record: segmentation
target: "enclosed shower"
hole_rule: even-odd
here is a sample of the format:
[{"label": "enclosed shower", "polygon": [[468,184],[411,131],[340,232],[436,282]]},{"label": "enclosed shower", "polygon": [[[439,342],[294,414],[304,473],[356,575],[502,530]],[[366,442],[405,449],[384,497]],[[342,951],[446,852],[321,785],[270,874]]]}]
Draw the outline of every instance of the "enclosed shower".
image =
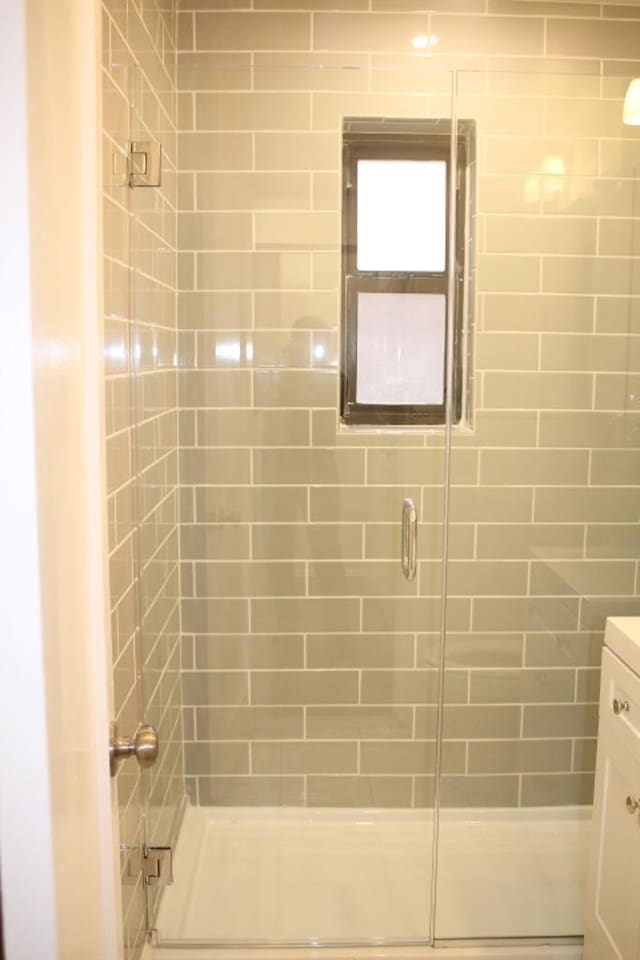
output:
[{"label": "enclosed shower", "polygon": [[[122,54],[117,16],[110,15],[106,147],[114,156],[105,190],[108,322],[112,575],[121,722],[128,726],[139,708],[160,730],[163,758],[148,775],[122,771],[123,887],[131,953],[148,927],[156,944],[171,946],[425,945],[453,941],[576,941],[582,931],[582,900],[594,770],[600,652],[605,617],[638,612],[639,493],[636,192],[640,149],[635,129],[623,126],[621,106],[628,75],[602,73],[600,59],[533,60],[537,21],[513,17],[517,58],[464,54],[447,40],[450,17],[385,14],[220,12],[194,2],[184,9],[173,84]],[[357,278],[350,244],[348,152],[355,133],[378,137],[381,130],[419,152],[437,139],[442,195],[431,195],[412,242],[430,244],[442,224],[442,267],[401,290],[440,299],[400,344],[403,313],[350,317],[352,293],[397,295],[397,266],[384,279]],[[430,422],[345,417],[346,356],[353,345],[366,407],[366,376],[386,376],[398,363],[440,363]],[[162,142],[162,186],[131,189],[120,169],[130,142]],[[162,888],[136,880],[135,850],[146,844],[172,846],[174,883]],[[407,571],[403,505],[415,506],[415,577]],[[549,18],[547,44],[558,43],[564,20]],[[365,327],[383,337],[368,348]]]}]

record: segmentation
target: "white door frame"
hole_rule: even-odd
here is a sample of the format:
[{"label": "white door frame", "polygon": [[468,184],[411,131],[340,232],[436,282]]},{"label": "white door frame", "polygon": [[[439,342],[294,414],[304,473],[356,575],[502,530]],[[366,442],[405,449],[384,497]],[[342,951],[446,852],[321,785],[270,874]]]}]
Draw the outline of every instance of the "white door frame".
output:
[{"label": "white door frame", "polygon": [[100,247],[99,49],[100,11],[98,0],[10,0],[4,3],[0,41],[0,114],[3,118],[3,161],[0,182],[0,438],[3,464],[0,473],[0,606],[2,627],[0,675],[0,866],[6,960],[113,960],[121,954],[113,791],[108,776],[107,749],[111,683],[107,596]]}]

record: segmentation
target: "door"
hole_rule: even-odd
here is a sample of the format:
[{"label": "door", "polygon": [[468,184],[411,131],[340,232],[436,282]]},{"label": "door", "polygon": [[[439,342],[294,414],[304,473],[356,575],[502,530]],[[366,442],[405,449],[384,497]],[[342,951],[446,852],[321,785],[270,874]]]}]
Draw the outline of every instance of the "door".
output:
[{"label": "door", "polygon": [[87,960],[111,960],[118,956],[114,851],[107,758],[110,676],[106,656],[106,622],[104,562],[102,385],[98,267],[98,156],[96,140],[97,64],[90,52],[98,48],[98,4],[66,2],[13,3],[6,12],[0,44],[2,110],[12,148],[7,155],[2,187],[3,343],[0,384],[2,449],[11,451],[11,470],[2,470],[3,550],[2,608],[4,629],[0,703],[3,730],[21,735],[5,736],[0,779],[3,919],[6,960]]}]

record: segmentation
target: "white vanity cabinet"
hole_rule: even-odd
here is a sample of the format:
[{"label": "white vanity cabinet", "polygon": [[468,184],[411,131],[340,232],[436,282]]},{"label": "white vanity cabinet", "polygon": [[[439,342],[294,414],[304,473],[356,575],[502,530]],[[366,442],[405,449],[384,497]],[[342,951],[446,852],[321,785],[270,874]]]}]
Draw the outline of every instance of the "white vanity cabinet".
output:
[{"label": "white vanity cabinet", "polygon": [[640,617],[608,619],[603,653],[595,792],[586,908],[584,960],[638,960],[640,956]]}]

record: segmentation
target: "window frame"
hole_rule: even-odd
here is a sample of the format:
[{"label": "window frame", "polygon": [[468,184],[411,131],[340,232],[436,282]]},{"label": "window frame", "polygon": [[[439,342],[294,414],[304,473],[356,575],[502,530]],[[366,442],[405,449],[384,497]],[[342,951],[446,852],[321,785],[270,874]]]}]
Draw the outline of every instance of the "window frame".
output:
[{"label": "window frame", "polygon": [[[446,335],[443,362],[443,402],[439,404],[366,404],[357,402],[357,296],[360,292],[437,294],[448,300],[450,284],[450,252],[449,247],[451,187],[451,121],[420,119],[416,120],[361,118],[344,118],[342,158],[342,335],[340,393],[340,419],[346,425],[377,427],[412,426],[442,426],[446,423],[447,391],[448,339]],[[412,271],[363,271],[357,269],[357,166],[359,160],[415,160],[445,162],[445,266],[442,272]],[[456,225],[454,276],[454,310],[453,423],[461,423],[464,404],[464,325],[466,257],[465,252],[465,231],[468,225],[468,168],[473,159],[473,123],[459,120],[457,131]]]}]

